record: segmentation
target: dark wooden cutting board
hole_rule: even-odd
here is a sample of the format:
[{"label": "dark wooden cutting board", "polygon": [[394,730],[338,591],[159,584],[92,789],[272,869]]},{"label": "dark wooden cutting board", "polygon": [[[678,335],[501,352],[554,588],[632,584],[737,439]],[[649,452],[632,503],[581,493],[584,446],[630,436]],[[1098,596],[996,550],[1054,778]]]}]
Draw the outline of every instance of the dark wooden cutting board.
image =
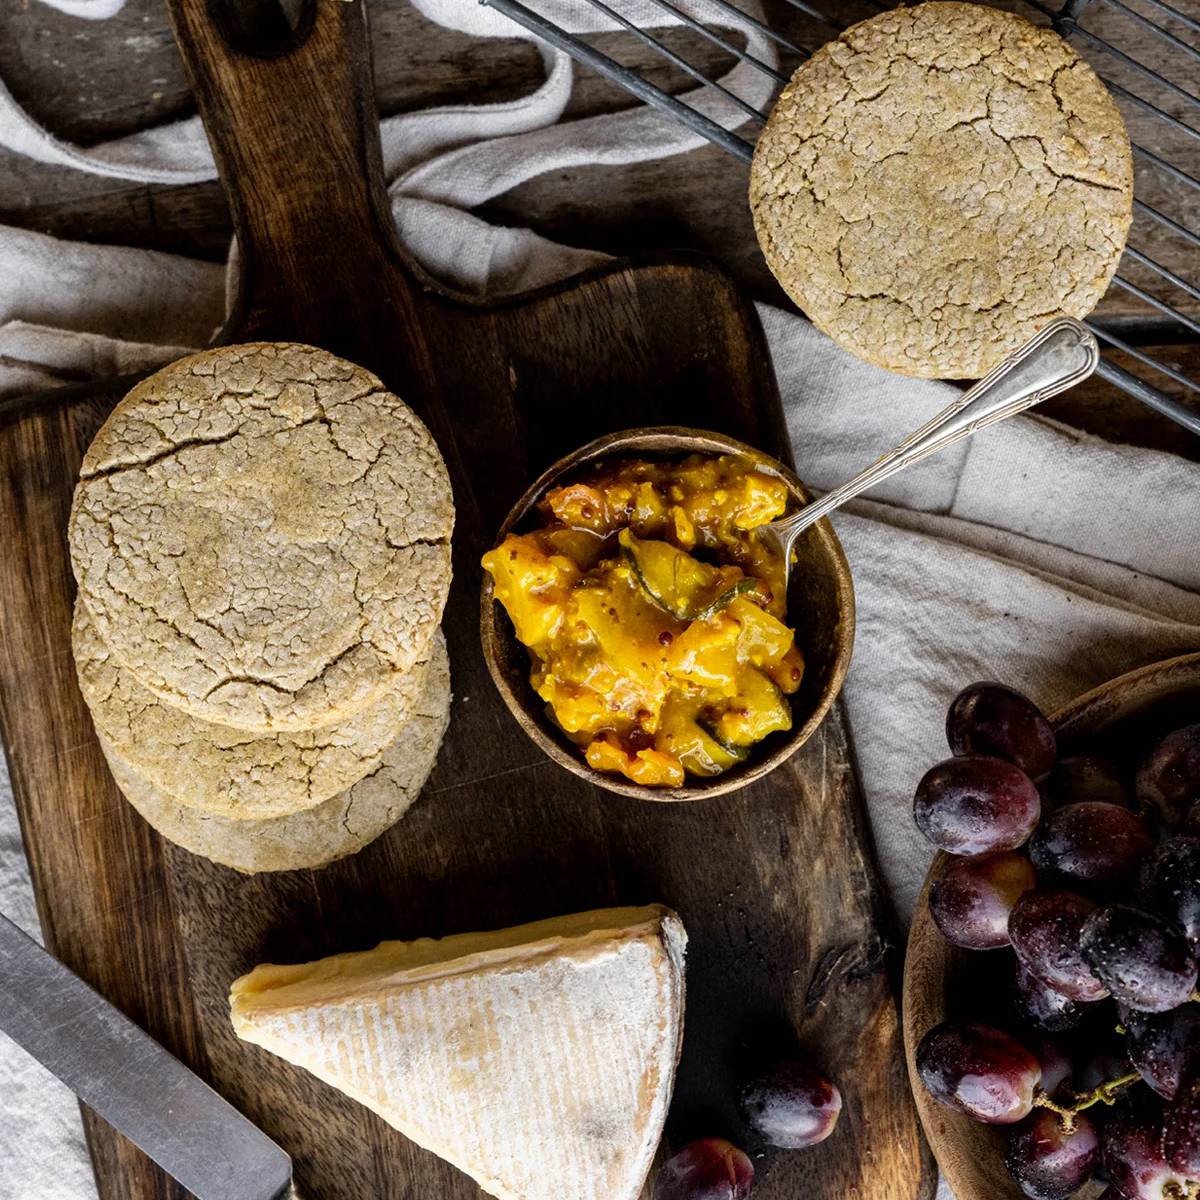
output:
[{"label": "dark wooden cutting board", "polygon": [[[231,49],[211,22],[226,9],[221,0],[171,0],[176,30],[230,199],[242,251],[241,302],[222,339],[277,338],[312,342],[374,369],[427,420],[449,464],[456,496],[455,581],[446,617],[455,695],[451,727],[423,798],[399,826],[358,856],[321,871],[246,877],[191,856],[160,840],[123,800],[109,777],[76,685],[68,642],[73,586],[64,539],[70,498],[84,449],[123,389],[112,385],[69,389],[8,404],[0,413],[0,718],[48,945],[73,968],[197,1070],[293,1154],[300,1187],[323,1200],[468,1198],[479,1191],[463,1176],[339,1094],[231,1034],[226,998],[229,981],[261,960],[296,961],[395,939],[486,928],[613,903],[668,902],[690,931],[686,1041],[667,1135],[674,1142],[712,1133],[744,1138],[732,1104],[733,1083],[762,1050],[785,1050],[793,1037],[840,1082],[847,1107],[834,1137],[814,1151],[761,1157],[759,1200],[915,1200],[932,1183],[905,1077],[891,985],[895,956],[840,707],[793,762],[750,788],[721,799],[687,805],[646,804],[600,791],[542,758],[503,706],[486,673],[478,638],[479,558],[518,493],[554,458],[606,430],[676,422],[726,431],[786,459],[787,440],[765,344],[754,313],[715,264],[677,255],[614,265],[530,296],[487,308],[437,294],[402,257],[385,208],[362,3],[319,0],[305,43],[259,58]],[[96,1117],[84,1113],[103,1200],[181,1196],[183,1191]]]}]

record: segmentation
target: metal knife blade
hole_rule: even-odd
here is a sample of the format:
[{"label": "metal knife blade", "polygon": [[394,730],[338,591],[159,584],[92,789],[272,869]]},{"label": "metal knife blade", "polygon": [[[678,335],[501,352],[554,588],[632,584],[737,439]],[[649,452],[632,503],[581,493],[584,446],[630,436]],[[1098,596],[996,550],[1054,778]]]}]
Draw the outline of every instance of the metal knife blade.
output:
[{"label": "metal knife blade", "polygon": [[291,1161],[286,1152],[128,1018],[0,914],[0,1032],[5,1033],[72,1089],[79,1098],[139,1147],[200,1200],[280,1200],[291,1193]]}]

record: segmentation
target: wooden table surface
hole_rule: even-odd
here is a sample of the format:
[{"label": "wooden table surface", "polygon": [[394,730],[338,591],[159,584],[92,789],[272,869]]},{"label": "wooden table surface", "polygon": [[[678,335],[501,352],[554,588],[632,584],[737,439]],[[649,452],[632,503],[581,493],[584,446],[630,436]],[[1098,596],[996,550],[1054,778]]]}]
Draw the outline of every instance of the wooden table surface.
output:
[{"label": "wooden table surface", "polygon": [[[479,211],[487,220],[532,227],[551,238],[617,253],[686,245],[721,257],[754,298],[786,304],[757,251],[745,198],[746,169],[714,147],[655,162],[552,172],[518,187]],[[86,146],[194,112],[161,0],[129,0],[120,14],[100,22],[67,16],[32,0],[11,0],[0,8],[0,77],[26,110],[61,138]],[[0,221],[69,238],[148,247],[221,260],[231,235],[224,202],[216,182],[172,188],[132,184],[41,164],[0,150]],[[542,78],[541,58],[527,42],[477,39],[432,24],[404,0],[370,0],[377,90],[383,114],[411,111],[437,104],[511,99],[532,90]],[[1105,384],[1095,382],[1045,406],[1049,414],[1110,438],[1169,448],[1200,458],[1200,442]],[[1150,349],[1192,378],[1200,380],[1200,347],[1195,338],[1114,286],[1097,313],[1129,340]],[[1095,0],[1083,23],[1188,86],[1190,65],[1103,0]],[[1134,140],[1200,176],[1200,142],[1172,132],[1165,122],[1124,106]],[[1138,196],[1193,227],[1200,226],[1200,194],[1138,162]],[[1200,282],[1195,248],[1138,216],[1131,242],[1194,282]],[[608,111],[635,103],[624,92],[580,67],[568,116]],[[687,85],[686,76],[647,54],[624,33],[590,39],[675,91]],[[1079,42],[1095,66],[1195,126],[1198,111]],[[673,30],[667,39],[709,74],[729,67],[732,58],[693,34]],[[823,36],[782,0],[763,0],[770,22],[812,48]],[[1123,274],[1199,318],[1200,305],[1126,259]],[[825,8],[847,22],[870,12],[860,4],[825,0]],[[1157,376],[1154,381],[1199,409],[1200,399]],[[1182,9],[1200,18],[1200,0],[1174,0]]]}]

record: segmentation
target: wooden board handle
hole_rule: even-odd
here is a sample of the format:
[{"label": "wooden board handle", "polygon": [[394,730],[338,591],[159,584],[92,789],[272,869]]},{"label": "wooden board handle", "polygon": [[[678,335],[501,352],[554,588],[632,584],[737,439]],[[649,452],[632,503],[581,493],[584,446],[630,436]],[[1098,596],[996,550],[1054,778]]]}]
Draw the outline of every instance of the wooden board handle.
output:
[{"label": "wooden board handle", "polygon": [[[239,244],[241,276],[238,309],[230,323],[239,336],[305,336],[306,321],[288,319],[288,314],[354,312],[354,295],[395,291],[398,251],[382,178],[378,125],[363,0],[304,0],[293,24],[284,14],[290,0],[166,0],[179,46],[227,195]],[[324,341],[338,341],[335,330]]]}]

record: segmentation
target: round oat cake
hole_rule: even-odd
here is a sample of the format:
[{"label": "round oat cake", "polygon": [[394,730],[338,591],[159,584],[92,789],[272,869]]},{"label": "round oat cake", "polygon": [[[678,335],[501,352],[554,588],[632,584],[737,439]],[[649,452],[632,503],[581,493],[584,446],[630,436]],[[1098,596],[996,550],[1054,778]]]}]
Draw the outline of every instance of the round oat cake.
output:
[{"label": "round oat cake", "polygon": [[211,350],[181,360],[139,383],[115,408],[85,455],[69,521],[70,552],[79,590],[106,645],[147,688],[195,717],[252,730],[297,730],[341,721],[375,701],[426,654],[449,590],[453,502],[445,465],[425,426],[372,374],[316,348],[292,344],[248,344]]},{"label": "round oat cake", "polygon": [[165,796],[137,774],[101,736],[101,744],[115,781],[130,802],[159,833],[189,851],[246,873],[316,868],[359,851],[398,821],[415,802],[436,760],[448,719],[451,698],[449,664],[443,637],[437,633],[422,693],[418,698],[411,715],[377,767],[348,790],[302,812],[273,818],[239,820],[202,813]]},{"label": "round oat cake", "polygon": [[72,644],[79,683],[99,736],[115,755],[150,786],[184,805],[214,815],[240,819],[286,816],[311,808],[354,784],[379,765],[424,691],[429,652],[376,702],[338,723],[309,730],[262,733],[200,720],[161,700],[123,667],[98,635],[86,606],[77,600],[72,631]]},{"label": "round oat cake", "polygon": [[1128,135],[1116,106],[1097,76],[1058,35],[1012,14],[973,3],[931,2],[887,12],[850,28],[801,65],[780,96],[757,143],[750,176],[750,204],[761,249],[777,280],[817,327],[858,356],[877,365],[918,377],[979,378],[1056,314],[1082,317],[1097,304],[1116,268],[1131,222],[1133,173]]}]

